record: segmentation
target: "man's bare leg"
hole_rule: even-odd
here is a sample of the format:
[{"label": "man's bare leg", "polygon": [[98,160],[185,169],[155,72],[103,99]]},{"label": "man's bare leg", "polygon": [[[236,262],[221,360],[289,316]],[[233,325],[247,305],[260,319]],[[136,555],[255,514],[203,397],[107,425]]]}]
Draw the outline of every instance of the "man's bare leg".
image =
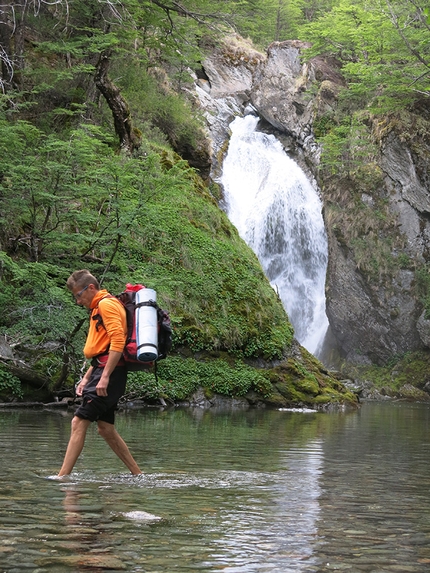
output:
[{"label": "man's bare leg", "polygon": [[57,476],[62,476],[70,474],[83,448],[88,427],[91,423],[90,421],[74,416],[71,425],[71,433],[63,464]]},{"label": "man's bare leg", "polygon": [[98,421],[98,432],[105,440],[114,452],[128,468],[132,474],[137,475],[141,474],[142,472],[130,452],[128,447],[125,442],[115,429],[114,425],[103,421]]}]

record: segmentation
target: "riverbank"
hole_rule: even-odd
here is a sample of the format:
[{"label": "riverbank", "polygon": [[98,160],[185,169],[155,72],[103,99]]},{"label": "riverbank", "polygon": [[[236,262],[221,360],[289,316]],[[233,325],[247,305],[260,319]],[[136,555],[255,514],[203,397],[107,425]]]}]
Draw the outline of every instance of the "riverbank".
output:
[{"label": "riverbank", "polygon": [[430,402],[430,394],[428,391],[422,390],[410,384],[405,384],[398,389],[394,389],[388,386],[383,386],[382,388],[378,388],[371,382],[366,380],[361,382],[349,381],[344,381],[347,388],[352,392],[357,395],[360,401],[379,401],[400,400],[418,402]]},{"label": "riverbank", "polygon": [[[119,405],[119,411],[147,409],[194,408],[204,410],[212,410],[285,409],[285,407],[277,406],[270,400],[266,401],[255,393],[242,397],[232,397],[220,395],[207,396],[203,388],[199,388],[189,399],[177,401],[167,400],[162,397],[149,400],[140,398],[130,399],[123,399]],[[406,384],[397,390],[388,387],[378,388],[370,381],[364,381],[342,380],[343,383],[348,391],[357,396],[357,404],[333,402],[319,405],[298,403],[288,405],[293,409],[304,409],[317,412],[340,411],[355,409],[363,402],[375,402],[398,401],[419,402],[423,403],[430,402],[430,393],[415,387],[411,384]],[[51,401],[20,401],[0,402],[0,410],[21,409],[41,409],[46,410],[53,409],[73,412],[80,405],[81,399],[70,396]]]}]

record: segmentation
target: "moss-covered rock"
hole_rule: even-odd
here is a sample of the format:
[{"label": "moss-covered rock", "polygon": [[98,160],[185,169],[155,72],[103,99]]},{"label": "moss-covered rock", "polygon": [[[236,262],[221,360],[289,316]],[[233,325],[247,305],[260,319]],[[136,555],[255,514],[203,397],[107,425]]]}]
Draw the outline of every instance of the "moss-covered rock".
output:
[{"label": "moss-covered rock", "polygon": [[363,399],[370,400],[403,399],[415,401],[428,401],[430,394],[430,351],[424,350],[419,352],[409,353],[390,361],[386,366],[353,366],[345,364],[343,370],[345,375],[354,381],[345,384],[352,389]]},{"label": "moss-covered rock", "polygon": [[357,408],[358,402],[357,396],[346,388],[334,373],[330,373],[318,360],[305,349],[296,343],[292,348],[290,357],[280,363],[276,367],[269,369],[268,374],[273,387],[272,395],[268,399],[268,404],[276,406],[290,406],[305,405],[311,407],[317,407],[329,403],[346,405]]},{"label": "moss-covered rock", "polygon": [[401,399],[411,401],[426,402],[430,402],[430,394],[416,387],[411,384],[405,384],[399,388],[397,393],[397,397]]}]

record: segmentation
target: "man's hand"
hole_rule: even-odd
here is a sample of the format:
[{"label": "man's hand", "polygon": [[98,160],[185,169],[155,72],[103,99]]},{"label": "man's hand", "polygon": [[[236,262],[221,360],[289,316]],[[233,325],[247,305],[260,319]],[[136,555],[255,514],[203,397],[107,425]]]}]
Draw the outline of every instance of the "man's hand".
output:
[{"label": "man's hand", "polygon": [[85,374],[78,383],[75,388],[76,395],[78,396],[82,396],[83,392],[83,390],[89,379],[93,369],[90,365],[90,367]]},{"label": "man's hand", "polygon": [[107,390],[109,382],[110,375],[118,363],[122,356],[122,352],[113,351],[109,351],[108,358],[107,362],[103,369],[103,372],[98,383],[96,387],[96,392],[98,396],[108,396]]},{"label": "man's hand", "polygon": [[83,391],[85,384],[86,383],[82,380],[81,379],[75,388],[75,391],[77,396],[82,396]]},{"label": "man's hand", "polygon": [[103,373],[96,387],[96,392],[98,396],[107,396],[107,390],[109,382],[109,374],[108,374],[104,372]]}]

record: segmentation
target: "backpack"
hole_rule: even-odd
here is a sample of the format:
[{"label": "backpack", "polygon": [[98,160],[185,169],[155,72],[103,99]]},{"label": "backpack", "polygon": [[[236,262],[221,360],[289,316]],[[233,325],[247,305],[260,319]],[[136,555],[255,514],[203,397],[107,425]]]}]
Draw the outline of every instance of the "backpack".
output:
[{"label": "backpack", "polygon": [[[149,301],[141,304],[152,306],[156,309],[157,313],[158,339],[158,356],[155,361],[145,362],[138,360],[137,355],[136,326],[136,292],[145,287],[139,284],[135,285],[128,283],[125,290],[117,295],[107,295],[107,297],[112,297],[117,299],[123,306],[126,312],[127,332],[126,344],[123,353],[123,357],[128,370],[133,371],[147,370],[153,366],[156,361],[166,358],[172,346],[172,334],[171,321],[169,315],[165,310],[161,309],[155,301]],[[97,313],[91,317],[93,320],[97,320],[96,329],[102,326],[104,327],[101,315]]]}]

